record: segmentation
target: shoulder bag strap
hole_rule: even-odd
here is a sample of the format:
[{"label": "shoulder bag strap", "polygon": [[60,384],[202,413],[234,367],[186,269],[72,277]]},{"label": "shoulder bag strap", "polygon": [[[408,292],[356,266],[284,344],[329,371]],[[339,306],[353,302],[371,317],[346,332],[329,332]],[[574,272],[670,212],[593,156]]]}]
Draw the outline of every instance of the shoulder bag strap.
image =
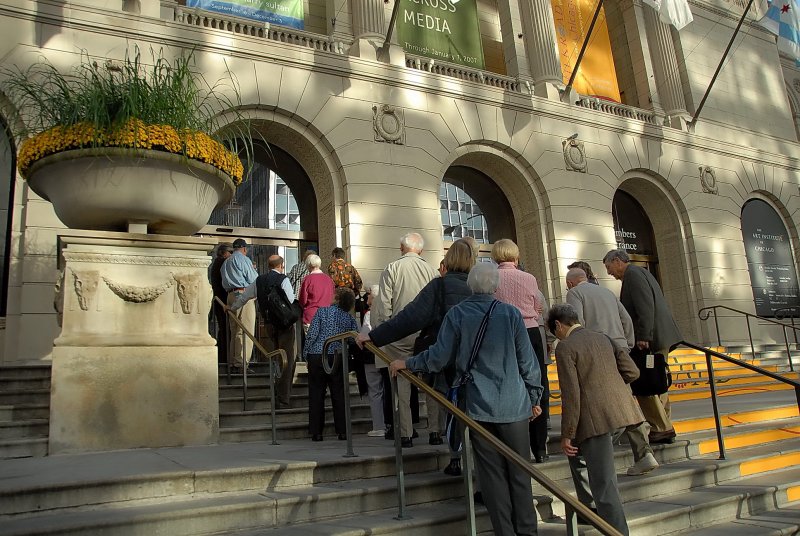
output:
[{"label": "shoulder bag strap", "polygon": [[499,301],[495,299],[491,303],[489,308],[485,314],[478,329],[469,360],[466,369],[457,382],[460,386],[473,380],[470,371],[473,366],[485,336],[488,325],[489,318],[497,305]]}]

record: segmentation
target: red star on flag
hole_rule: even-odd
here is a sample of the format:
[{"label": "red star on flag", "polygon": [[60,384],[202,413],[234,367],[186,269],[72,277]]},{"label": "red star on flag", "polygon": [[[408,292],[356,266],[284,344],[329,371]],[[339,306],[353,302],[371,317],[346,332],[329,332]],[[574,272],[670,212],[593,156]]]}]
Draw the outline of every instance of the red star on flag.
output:
[{"label": "red star on flag", "polygon": [[784,4],[781,9],[781,13],[786,13],[790,10],[790,6],[788,4]]}]

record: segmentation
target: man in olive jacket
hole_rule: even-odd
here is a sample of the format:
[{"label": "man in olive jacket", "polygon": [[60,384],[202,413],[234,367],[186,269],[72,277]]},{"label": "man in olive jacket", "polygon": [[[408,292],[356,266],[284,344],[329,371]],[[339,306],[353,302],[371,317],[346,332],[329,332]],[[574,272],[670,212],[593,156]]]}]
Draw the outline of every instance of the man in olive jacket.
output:
[{"label": "man in olive jacket", "polygon": [[[635,348],[653,354],[661,354],[666,358],[673,347],[683,339],[670,311],[658,282],[649,271],[641,267],[629,264],[630,260],[628,255],[624,250],[616,249],[608,252],[603,260],[608,274],[622,281],[620,301],[628,312],[634,324]],[[671,411],[668,393],[660,395],[650,396],[636,396],[641,408],[652,429],[649,437],[650,443],[673,443],[676,435],[671,420]]]},{"label": "man in olive jacket", "polygon": [[[575,309],[570,304],[558,304],[551,308],[548,315],[548,329],[561,341],[555,349],[557,369],[562,401],[561,434],[561,446],[569,461],[573,479],[577,476],[573,467],[583,459],[589,474],[589,486],[599,515],[624,535],[629,533],[618,489],[615,469],[612,436],[620,433],[625,427],[643,422],[644,418],[627,384],[639,377],[639,370],[624,349],[616,348],[606,335],[583,328],[579,323]],[[589,498],[579,498],[584,502]]]}]

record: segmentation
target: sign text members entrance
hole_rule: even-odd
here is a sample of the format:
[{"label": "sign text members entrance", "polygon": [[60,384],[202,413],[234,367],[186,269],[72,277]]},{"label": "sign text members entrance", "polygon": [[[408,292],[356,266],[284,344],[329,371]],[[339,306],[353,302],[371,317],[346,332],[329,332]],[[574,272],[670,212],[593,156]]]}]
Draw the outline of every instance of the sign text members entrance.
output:
[{"label": "sign text members entrance", "polygon": [[480,69],[485,67],[477,14],[476,0],[400,0],[400,12],[397,22],[397,30],[399,43],[408,54],[430,57],[434,59]]}]

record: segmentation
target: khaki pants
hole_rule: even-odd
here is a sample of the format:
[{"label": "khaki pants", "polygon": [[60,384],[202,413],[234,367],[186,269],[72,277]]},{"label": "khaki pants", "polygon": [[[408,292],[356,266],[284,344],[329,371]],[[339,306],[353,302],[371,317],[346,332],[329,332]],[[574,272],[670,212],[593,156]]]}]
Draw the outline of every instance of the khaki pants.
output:
[{"label": "khaki pants", "polygon": [[673,425],[671,422],[671,405],[669,399],[668,392],[661,395],[647,396],[635,396],[638,402],[645,418],[650,425],[653,431],[662,432],[673,430]]},{"label": "khaki pants", "polygon": [[[253,343],[249,337],[245,336],[244,345],[242,339],[243,335],[242,330],[235,321],[229,319],[230,335],[229,343],[231,349],[229,356],[232,365],[243,368],[249,364],[252,353]],[[256,315],[255,300],[249,300],[243,307],[235,313],[241,322],[251,334],[255,335]],[[228,292],[227,299],[227,305],[230,307],[236,300],[240,293],[236,291]]]},{"label": "khaki pants", "polygon": [[[394,423],[395,433],[400,432],[401,437],[412,437],[413,431],[413,426],[410,403],[411,399],[411,384],[406,380],[398,376],[396,384],[397,386],[399,403],[398,410],[400,423]],[[411,354],[397,348],[396,343],[392,343],[381,348],[392,360],[399,359],[406,360]]]}]

